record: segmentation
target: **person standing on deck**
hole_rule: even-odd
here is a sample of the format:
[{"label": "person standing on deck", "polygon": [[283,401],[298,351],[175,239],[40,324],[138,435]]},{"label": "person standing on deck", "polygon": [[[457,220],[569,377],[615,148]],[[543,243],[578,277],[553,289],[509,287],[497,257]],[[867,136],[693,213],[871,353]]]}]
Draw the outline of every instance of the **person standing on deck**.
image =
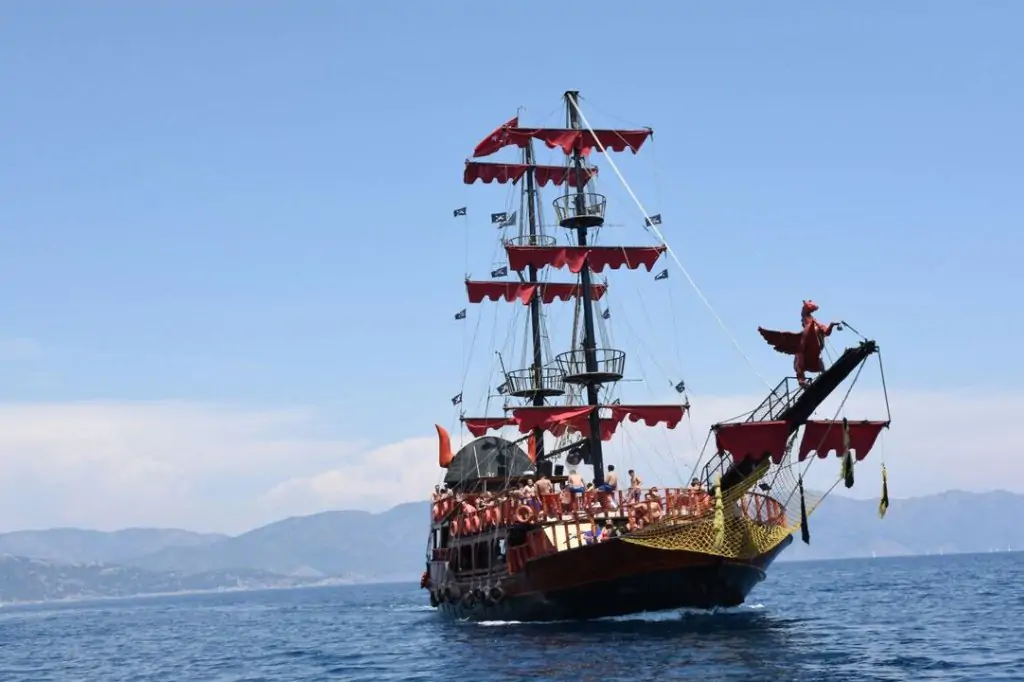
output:
[{"label": "person standing on deck", "polygon": [[606,478],[604,483],[596,488],[601,494],[599,497],[602,509],[607,510],[616,508],[614,497],[618,486],[618,476],[613,465],[608,465]]},{"label": "person standing on deck", "polygon": [[567,481],[570,492],[574,494],[583,494],[585,487],[582,477],[575,469],[571,469]]},{"label": "person standing on deck", "polygon": [[628,470],[629,480],[629,487],[628,492],[633,502],[640,502],[642,494],[642,479],[636,474],[634,470]]},{"label": "person standing on deck", "polygon": [[617,490],[618,479],[614,465],[608,465],[607,470],[607,474],[605,478],[605,483],[597,487],[597,490],[601,492],[612,493]]}]

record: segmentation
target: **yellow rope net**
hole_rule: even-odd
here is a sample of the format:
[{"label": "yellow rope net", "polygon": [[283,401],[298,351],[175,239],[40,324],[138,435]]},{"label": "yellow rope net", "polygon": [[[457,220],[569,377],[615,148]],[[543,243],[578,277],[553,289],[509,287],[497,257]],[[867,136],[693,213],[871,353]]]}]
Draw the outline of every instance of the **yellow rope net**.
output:
[{"label": "yellow rope net", "polygon": [[[660,518],[621,538],[627,542],[659,549],[696,552],[734,559],[751,559],[769,552],[800,528],[801,520],[798,472],[792,470],[793,464],[787,461],[774,466],[767,460],[749,477],[723,494],[716,479],[714,501],[696,515],[692,506],[675,509],[671,503]],[[822,496],[804,491],[808,517],[820,502]],[[753,488],[763,480],[770,481],[770,491],[756,493]]]}]

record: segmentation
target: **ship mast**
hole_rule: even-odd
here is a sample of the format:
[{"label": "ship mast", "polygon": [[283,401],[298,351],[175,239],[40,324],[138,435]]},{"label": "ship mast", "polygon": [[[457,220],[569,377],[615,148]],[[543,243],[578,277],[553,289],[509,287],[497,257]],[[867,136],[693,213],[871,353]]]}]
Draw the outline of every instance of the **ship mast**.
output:
[{"label": "ship mast", "polygon": [[[583,348],[587,378],[586,382],[587,404],[596,408],[599,404],[599,373],[596,344],[590,266],[585,259],[581,273],[581,297],[584,316],[584,327]],[[587,231],[589,227],[600,227],[603,223],[603,210],[600,222],[594,224],[587,206],[586,183],[582,180],[584,176],[583,159],[578,146],[573,150],[571,176],[577,177],[575,199],[575,217],[562,221],[563,226],[575,229],[579,247],[587,247]],[[589,416],[589,458],[594,470],[593,482],[596,487],[604,483],[604,466],[599,409],[593,409]],[[578,131],[581,127],[578,110],[579,91],[566,91],[565,96],[569,127]],[[566,183],[567,192],[572,183]]]},{"label": "ship mast", "polygon": [[[535,181],[533,145],[531,140],[526,146],[524,152],[524,160],[527,167],[525,184],[528,224],[529,245],[534,246],[541,245],[538,230],[538,218],[536,208],[537,195]],[[543,365],[541,319],[542,296],[534,295],[530,302],[530,313],[532,332],[533,366],[533,385],[537,387],[543,386]],[[544,453],[544,429],[536,428],[533,433],[536,461],[541,463]],[[532,286],[538,283],[538,268],[534,265],[530,265],[527,273],[528,281]],[[532,404],[537,407],[544,405],[544,393],[539,390],[532,395]]]},{"label": "ship mast", "polygon": [[[519,281],[493,281],[506,267],[493,272],[491,281],[465,280],[469,303],[503,299],[510,303],[521,302],[530,306],[530,322],[526,332],[532,332],[532,360],[529,367],[506,370],[503,394],[529,401],[523,406],[504,405],[505,416],[460,417],[468,430],[479,438],[488,431],[513,426],[533,436],[538,473],[554,457],[565,452],[577,454],[594,469],[593,483],[599,486],[606,482],[602,443],[623,420],[643,418],[646,424],[664,423],[672,429],[683,417],[685,406],[624,405],[600,406],[600,388],[622,380],[626,356],[623,350],[597,347],[595,328],[595,302],[603,296],[608,286],[593,283],[593,273],[610,269],[647,267],[648,273],[666,248],[662,246],[596,246],[586,231],[604,226],[606,199],[589,188],[597,169],[588,165],[585,155],[593,149],[636,152],[651,135],[650,128],[634,130],[590,130],[577,109],[578,92],[566,92],[567,128],[520,128],[518,115],[496,129],[474,148],[474,159],[490,155],[511,144],[526,150],[519,164],[467,160],[463,182],[514,183],[525,176],[524,196],[527,228],[504,243],[510,270],[519,273]],[[576,298],[583,310],[583,342],[554,357],[554,362],[544,366],[543,304]],[[558,225],[575,233],[569,245],[562,245],[552,236],[544,234],[540,222],[538,187],[550,182],[566,188],[552,203]],[[537,165],[532,144],[537,139],[552,149],[562,149],[569,159],[563,165]],[[572,432],[583,437],[570,446],[542,453],[544,431],[561,437]],[[586,405],[548,404],[544,401],[566,395],[568,386],[586,388]],[[579,282],[539,281],[542,268],[568,269],[579,276]],[[599,411],[605,407],[611,416],[602,417]],[[455,319],[466,319],[463,311]]]}]

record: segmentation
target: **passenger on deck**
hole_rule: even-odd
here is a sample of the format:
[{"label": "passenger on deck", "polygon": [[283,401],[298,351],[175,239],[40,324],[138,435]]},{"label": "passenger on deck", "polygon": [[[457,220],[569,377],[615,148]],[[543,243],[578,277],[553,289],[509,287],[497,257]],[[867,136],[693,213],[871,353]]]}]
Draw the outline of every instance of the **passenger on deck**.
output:
[{"label": "passenger on deck", "polygon": [[598,541],[598,537],[594,529],[583,531],[581,535],[584,544],[589,545],[594,544]]},{"label": "passenger on deck", "polygon": [[648,518],[655,520],[659,519],[662,515],[663,509],[659,492],[657,487],[653,486],[648,492],[646,496],[646,501],[648,509]]},{"label": "passenger on deck", "polygon": [[559,505],[553,504],[552,500],[548,497],[552,492],[554,486],[545,474],[541,473],[535,485],[537,497],[540,502],[540,507],[548,514],[560,515],[561,510]]},{"label": "passenger on deck", "polygon": [[638,502],[641,500],[642,492],[642,480],[632,469],[627,471],[630,480],[628,492],[628,499],[634,502]]},{"label": "passenger on deck", "polygon": [[597,487],[597,490],[601,492],[613,492],[617,490],[618,482],[618,476],[613,465],[608,465],[607,472],[604,483]]},{"label": "passenger on deck", "polygon": [[520,492],[521,497],[524,503],[533,508],[535,512],[541,510],[541,503],[537,496],[537,490],[532,479],[528,479]]},{"label": "passenger on deck", "polygon": [[607,510],[615,509],[616,507],[614,494],[617,490],[618,486],[618,475],[615,471],[614,464],[607,467],[608,472],[605,478],[605,483],[597,487],[597,491],[600,493],[599,498],[602,509]]},{"label": "passenger on deck", "polygon": [[571,493],[579,495],[586,491],[582,477],[575,469],[571,469],[568,476],[568,488]]},{"label": "passenger on deck", "polygon": [[691,493],[694,492],[702,491],[702,487],[699,478],[693,478],[690,483],[689,490]]}]

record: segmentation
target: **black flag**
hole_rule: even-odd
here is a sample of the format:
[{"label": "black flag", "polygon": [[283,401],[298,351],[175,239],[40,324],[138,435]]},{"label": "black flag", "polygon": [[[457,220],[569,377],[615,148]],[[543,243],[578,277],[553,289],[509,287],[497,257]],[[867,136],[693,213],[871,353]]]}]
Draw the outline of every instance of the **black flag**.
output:
[{"label": "black flag", "polygon": [[456,320],[460,320],[465,319],[467,314],[467,310],[466,309],[462,309],[462,310],[455,314],[454,319]]},{"label": "black flag", "polygon": [[461,392],[455,396],[451,399],[453,406],[456,405],[460,404],[462,401],[462,394]]},{"label": "black flag", "polygon": [[507,276],[508,272],[507,266],[503,266],[491,271],[491,277],[495,278]]},{"label": "black flag", "polygon": [[667,279],[669,275],[668,270],[669,269],[664,269],[656,275],[654,279],[657,281],[658,280],[662,280]]},{"label": "black flag", "polygon": [[492,224],[504,224],[508,220],[508,216],[506,212],[501,212],[497,213],[491,213],[491,220]]},{"label": "black flag", "polygon": [[660,214],[655,214],[645,219],[645,225],[648,226],[656,225],[660,225],[662,222]]},{"label": "black flag", "polygon": [[467,214],[467,207],[463,207],[453,210],[453,217],[466,216]]},{"label": "black flag", "polygon": [[685,382],[681,381],[674,386],[675,390],[679,393],[684,393],[686,389]]},{"label": "black flag", "polygon": [[610,319],[610,309],[606,308],[602,313],[602,318],[608,320],[606,319]]},{"label": "black flag", "polygon": [[499,228],[502,228],[510,226],[515,225],[517,221],[517,213],[518,212],[514,211],[510,214],[509,214],[505,220],[499,224]]}]

